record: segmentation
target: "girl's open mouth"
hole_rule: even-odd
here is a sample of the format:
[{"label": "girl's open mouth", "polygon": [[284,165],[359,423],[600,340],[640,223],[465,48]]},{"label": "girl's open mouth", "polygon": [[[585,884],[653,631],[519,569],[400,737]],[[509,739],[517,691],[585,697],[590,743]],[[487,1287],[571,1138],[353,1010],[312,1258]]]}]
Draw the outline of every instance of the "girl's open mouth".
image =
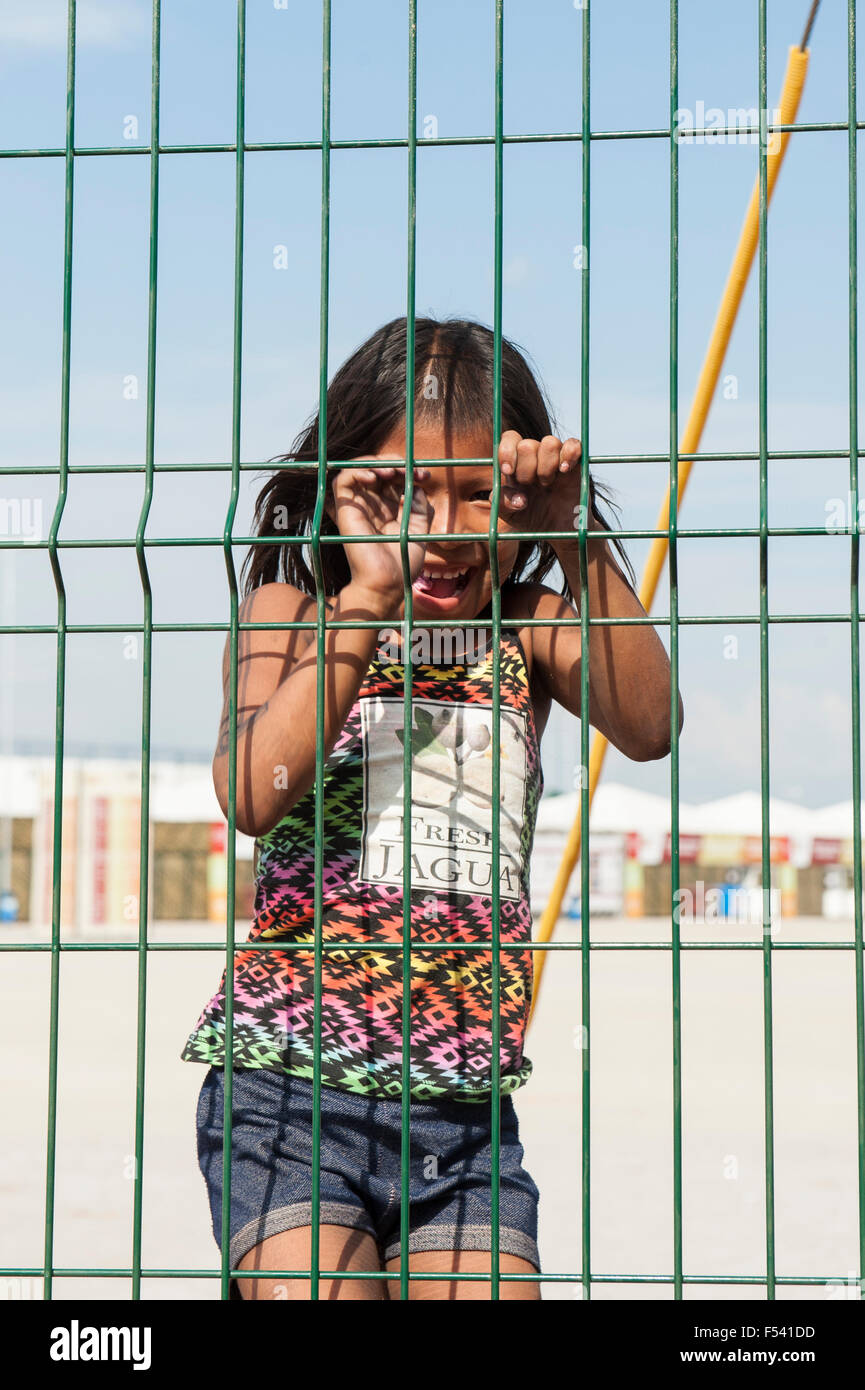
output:
[{"label": "girl's open mouth", "polygon": [[476,567],[471,567],[440,569],[425,569],[415,580],[412,587],[416,596],[441,602],[457,600],[467,587]]}]

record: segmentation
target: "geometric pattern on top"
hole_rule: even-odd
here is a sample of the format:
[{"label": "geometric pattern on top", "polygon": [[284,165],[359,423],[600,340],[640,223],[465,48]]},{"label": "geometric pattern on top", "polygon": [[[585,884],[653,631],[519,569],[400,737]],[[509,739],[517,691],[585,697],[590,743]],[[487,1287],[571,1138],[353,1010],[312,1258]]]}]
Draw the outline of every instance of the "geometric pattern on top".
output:
[{"label": "geometric pattern on top", "polygon": [[[486,1101],[492,1093],[493,951],[460,949],[461,945],[492,941],[493,825],[492,784],[492,695],[494,651],[488,639],[473,662],[412,666],[410,853],[411,954],[409,1087],[411,1098]],[[324,833],[321,897],[322,942],[358,943],[357,949],[321,951],[321,1083],[376,1098],[399,1097],[403,1086],[403,963],[401,950],[378,950],[379,945],[404,941],[404,667],[387,647],[379,647],[323,771]],[[233,1065],[245,1069],[262,1068],[312,1079],[314,1055],[315,787],[258,843],[254,917],[248,940],[296,943],[292,950],[236,951],[234,972]],[[525,657],[517,634],[503,630],[500,648],[500,722],[499,919],[501,944],[531,940],[529,862],[543,778]],[[532,988],[532,951],[500,951],[500,1093],[509,1094],[526,1082],[533,1066],[523,1052]],[[183,1060],[225,1065],[226,971],[180,1054]]]}]

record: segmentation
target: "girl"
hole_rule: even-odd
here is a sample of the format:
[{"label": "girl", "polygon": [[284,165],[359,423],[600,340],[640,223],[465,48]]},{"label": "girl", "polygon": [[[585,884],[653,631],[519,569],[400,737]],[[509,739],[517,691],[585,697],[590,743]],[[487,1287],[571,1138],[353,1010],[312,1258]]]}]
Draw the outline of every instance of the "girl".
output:
[{"label": "girl", "polygon": [[[429,1274],[491,1271],[491,951],[461,951],[460,944],[492,939],[492,646],[489,629],[420,628],[413,643],[411,884],[403,887],[403,654],[395,628],[403,614],[403,576],[399,542],[349,543],[356,536],[398,536],[402,514],[405,447],[406,321],[398,318],[377,331],[336,373],[327,394],[327,458],[358,461],[357,468],[328,470],[324,531],[347,542],[320,546],[330,619],[366,619],[381,627],[327,629],[325,647],[324,877],[322,882],[320,1224],[320,1298],[377,1299],[399,1296],[398,1281],[338,1277],[338,1271],[399,1271],[403,988],[401,951],[376,948],[403,938],[403,892],[410,893],[413,944],[410,977],[410,1270]],[[236,825],[258,841],[255,915],[249,939],[309,943],[310,950],[238,951],[234,979],[231,1231],[221,1232],[226,977],[187,1042],[182,1058],[209,1064],[198,1104],[198,1148],[218,1242],[227,1239],[242,1298],[309,1298],[309,1279],[254,1278],[256,1271],[310,1269],[312,1205],[316,632],[260,629],[239,634]],[[524,1168],[512,1095],[532,1072],[523,1044],[532,986],[529,862],[542,777],[538,745],[553,699],[580,716],[580,626],[525,627],[525,619],[574,619],[580,581],[576,519],[580,493],[580,441],[556,438],[543,396],[522,354],[506,340],[502,346],[502,434],[496,454],[501,480],[498,556],[503,620],[500,659],[499,940],[527,946],[500,952],[500,1271],[537,1276],[537,1187]],[[415,466],[408,549],[415,621],[490,617],[492,589],[488,544],[492,467]],[[493,458],[493,334],[473,321],[416,320],[414,456],[421,459]],[[590,643],[590,721],[631,759],[663,758],[670,746],[670,665],[657,632],[647,625],[593,628]],[[308,546],[255,546],[247,557],[242,622],[315,621],[315,586]],[[295,465],[271,476],[257,501],[256,534],[310,536],[317,486],[318,456],[317,416],[283,458]],[[614,553],[634,579],[621,545],[593,539],[587,547],[590,616],[647,616]],[[411,1298],[489,1299],[488,1280],[411,1280]],[[213,769],[219,804],[228,811],[228,648],[222,666],[227,699]],[[501,1282],[501,1299],[539,1299],[538,1277]],[[590,530],[611,529],[595,503],[600,490],[592,479]],[[562,594],[542,582],[557,560],[565,576]],[[537,530],[574,531],[566,541],[535,542]],[[327,950],[327,942],[368,942],[368,950]],[[451,532],[477,533],[478,541],[438,539]],[[439,941],[453,950],[423,951]]]}]

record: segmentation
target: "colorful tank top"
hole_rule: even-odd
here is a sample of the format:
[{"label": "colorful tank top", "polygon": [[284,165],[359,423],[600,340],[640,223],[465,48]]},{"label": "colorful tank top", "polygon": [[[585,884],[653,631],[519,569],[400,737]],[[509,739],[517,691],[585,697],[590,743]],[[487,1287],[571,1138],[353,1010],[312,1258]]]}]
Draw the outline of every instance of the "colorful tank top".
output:
[{"label": "colorful tank top", "polygon": [[[494,653],[488,631],[465,630],[479,645],[459,664],[413,664],[411,845],[410,1094],[414,1099],[486,1100],[492,1091],[492,951],[459,951],[459,944],[492,939],[492,699]],[[403,941],[403,799],[404,675],[395,633],[393,644],[380,645],[323,771],[324,844],[322,885],[322,941],[363,943],[364,949],[322,951],[321,1072],[323,1084],[379,1099],[402,1094],[403,951],[378,947]],[[238,951],[235,957],[233,1049],[234,1067],[268,1069],[312,1079],[314,1048],[314,954],[315,788],[260,840],[253,925],[247,941],[282,940],[304,944],[290,951]],[[524,651],[516,633],[503,630],[500,648],[500,802],[499,911],[501,944],[530,941],[529,863],[543,779]],[[528,949],[500,952],[500,1090],[507,1095],[529,1079],[532,1063],[522,1054],[532,987],[532,952]],[[183,1060],[224,1065],[225,972],[219,990],[205,1008],[182,1053]],[[424,950],[423,944],[453,943],[454,949]]]}]

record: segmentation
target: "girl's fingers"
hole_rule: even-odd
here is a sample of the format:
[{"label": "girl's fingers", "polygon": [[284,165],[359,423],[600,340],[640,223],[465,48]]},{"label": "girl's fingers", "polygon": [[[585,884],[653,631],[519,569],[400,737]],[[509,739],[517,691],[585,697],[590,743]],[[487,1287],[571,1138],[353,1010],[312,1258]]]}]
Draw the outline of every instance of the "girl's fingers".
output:
[{"label": "girl's fingers", "polygon": [[500,494],[501,499],[508,508],[515,511],[526,510],[528,503],[528,499],[525,493],[516,490],[512,488],[504,488]]},{"label": "girl's fingers", "polygon": [[514,481],[523,485],[527,485],[537,480],[539,441],[530,439],[522,439],[517,447],[517,460],[514,472]]},{"label": "girl's fingers", "polygon": [[545,487],[549,487],[555,479],[558,473],[562,445],[560,440],[553,436],[546,436],[540,443],[538,451],[538,482]]},{"label": "girl's fingers", "polygon": [[502,435],[498,455],[501,472],[503,476],[519,484],[528,484],[535,481],[546,487],[551,485],[557,473],[571,471],[580,464],[581,452],[581,442],[572,436],[563,442],[556,436],[546,436],[540,441],[521,437],[516,431],[507,431]]},{"label": "girl's fingers", "polygon": [[[428,499],[422,489],[416,487],[413,491],[410,508],[408,527],[409,534],[415,537],[427,537],[433,516],[433,511]],[[395,512],[382,527],[382,532],[397,539],[402,525],[404,501],[404,494],[400,494]]]},{"label": "girl's fingers", "polygon": [[[398,475],[405,476],[407,470],[405,465],[399,464],[384,464],[376,466],[368,471],[374,476],[378,476],[392,478]],[[414,469],[414,475],[416,479],[422,476],[429,477],[430,469],[416,465]]]},{"label": "girl's fingers", "polygon": [[[346,486],[355,482],[366,486],[401,481],[405,475],[405,468],[392,465],[385,465],[375,468],[361,468],[343,471],[348,475],[344,480]],[[429,478],[431,470],[424,468],[415,468],[414,474],[415,480],[424,480]]]},{"label": "girl's fingers", "polygon": [[410,509],[409,528],[409,533],[428,533],[433,515],[433,510],[423,489],[416,486],[413,490]]},{"label": "girl's fingers", "polygon": [[574,471],[579,465],[581,458],[581,444],[579,440],[570,436],[562,445],[560,454],[559,471],[563,472]]},{"label": "girl's fingers", "polygon": [[[416,481],[422,479],[428,479],[430,475],[430,469],[416,465],[414,469],[414,478]],[[404,477],[407,472],[406,466],[399,466],[396,471]]]},{"label": "girl's fingers", "polygon": [[356,501],[363,506],[374,528],[378,530],[395,515],[398,505],[396,489],[390,488],[377,489],[373,488],[361,492]]},{"label": "girl's fingers", "polygon": [[517,431],[511,430],[503,433],[499,445],[498,456],[501,473],[507,475],[514,473],[517,462],[517,448],[521,441],[521,437]]}]

